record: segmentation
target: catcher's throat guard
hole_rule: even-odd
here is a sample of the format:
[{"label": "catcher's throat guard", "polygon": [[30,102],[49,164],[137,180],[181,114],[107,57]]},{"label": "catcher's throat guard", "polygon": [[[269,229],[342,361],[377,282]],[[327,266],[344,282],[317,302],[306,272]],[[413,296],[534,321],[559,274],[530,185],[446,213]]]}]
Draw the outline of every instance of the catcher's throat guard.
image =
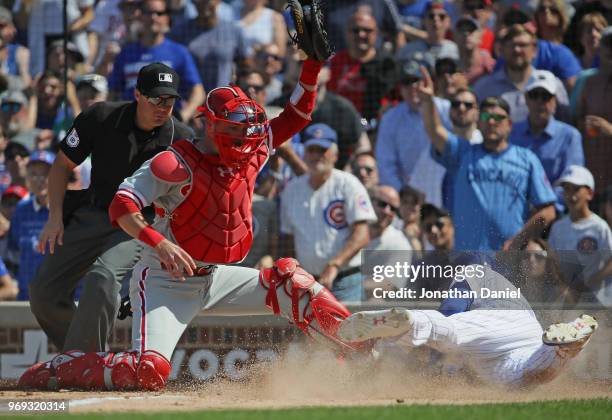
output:
[{"label": "catcher's throat guard", "polygon": [[238,87],[234,85],[213,89],[208,95],[204,106],[199,107],[200,116],[206,118],[206,136],[213,140],[217,148],[222,162],[228,166],[235,167],[246,163],[261,146],[268,136],[268,120],[262,107],[250,98]]}]

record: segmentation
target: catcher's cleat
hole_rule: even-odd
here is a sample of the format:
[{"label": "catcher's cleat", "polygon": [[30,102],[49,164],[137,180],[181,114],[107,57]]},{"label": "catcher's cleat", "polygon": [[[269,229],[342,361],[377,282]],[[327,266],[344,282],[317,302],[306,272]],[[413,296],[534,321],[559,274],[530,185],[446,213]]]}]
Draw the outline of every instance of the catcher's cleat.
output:
[{"label": "catcher's cleat", "polygon": [[559,323],[549,326],[544,332],[542,338],[544,344],[549,345],[555,345],[560,346],[575,343],[581,341],[586,342],[597,328],[598,324],[595,318],[589,315],[583,314],[572,322],[566,323]]},{"label": "catcher's cleat", "polygon": [[389,337],[398,336],[407,332],[411,329],[411,319],[409,311],[401,308],[391,308],[393,309],[358,312],[350,316],[341,322],[338,332],[338,337],[343,340],[350,342],[360,342],[372,339],[377,339]]}]

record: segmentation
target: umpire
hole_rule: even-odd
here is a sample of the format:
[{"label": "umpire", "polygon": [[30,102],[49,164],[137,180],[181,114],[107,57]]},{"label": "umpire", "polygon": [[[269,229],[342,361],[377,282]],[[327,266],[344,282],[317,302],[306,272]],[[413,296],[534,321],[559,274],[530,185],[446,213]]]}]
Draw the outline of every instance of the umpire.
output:
[{"label": "umpire", "polygon": [[[77,117],[72,127],[60,144],[60,150],[49,174],[49,218],[41,234],[38,246],[41,253],[48,252],[30,286],[30,299],[31,309],[45,333],[60,350],[104,351],[119,307],[119,295],[121,280],[138,260],[141,245],[120,229],[113,227],[109,220],[107,210],[120,183],[146,161],[178,139],[193,137],[192,130],[172,116],[173,107],[178,95],[179,76],[173,69],[161,63],[151,63],[139,71],[134,102],[103,102],[95,104]],[[66,192],[67,183],[74,168],[90,155],[92,163],[91,184],[87,190]],[[80,279],[84,279],[78,309],[74,302],[74,291]]]}]

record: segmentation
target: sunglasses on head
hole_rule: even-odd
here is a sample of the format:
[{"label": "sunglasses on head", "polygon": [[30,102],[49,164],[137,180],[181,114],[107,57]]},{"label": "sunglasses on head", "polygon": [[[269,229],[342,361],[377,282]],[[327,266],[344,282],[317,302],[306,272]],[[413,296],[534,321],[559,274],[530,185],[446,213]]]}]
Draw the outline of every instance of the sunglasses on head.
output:
[{"label": "sunglasses on head", "polygon": [[386,209],[388,206],[394,213],[398,213],[399,209],[391,204],[383,200],[379,199],[373,199],[374,204],[380,208],[382,209]]},{"label": "sunglasses on head", "polygon": [[509,117],[506,115],[488,112],[481,112],[479,117],[480,121],[487,122],[491,120],[492,119],[496,122],[500,122],[504,120]]},{"label": "sunglasses on head", "polygon": [[145,96],[148,102],[153,105],[155,106],[162,107],[173,107],[176,101],[176,97],[168,97],[164,98],[160,97],[151,97]]},{"label": "sunglasses on head", "polygon": [[459,109],[462,105],[468,110],[474,109],[476,105],[475,102],[456,100],[452,100],[451,103],[451,107],[455,109]]},{"label": "sunglasses on head", "polygon": [[527,93],[527,96],[530,100],[547,102],[553,98],[555,96],[544,90],[532,90]]},{"label": "sunglasses on head", "polygon": [[425,231],[430,234],[433,230],[434,225],[438,230],[442,230],[446,225],[444,221],[441,219],[439,219],[434,222],[430,222],[425,224]]}]

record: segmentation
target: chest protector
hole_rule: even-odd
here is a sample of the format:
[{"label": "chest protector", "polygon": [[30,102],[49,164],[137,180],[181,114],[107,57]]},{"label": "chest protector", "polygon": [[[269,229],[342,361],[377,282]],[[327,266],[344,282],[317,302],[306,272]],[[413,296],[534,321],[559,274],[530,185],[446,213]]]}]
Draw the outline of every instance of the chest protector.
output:
[{"label": "chest protector", "polygon": [[249,252],[253,240],[252,217],[252,198],[257,174],[268,158],[269,152],[265,143],[255,152],[248,163],[239,168],[230,168],[222,164],[218,156],[203,154],[190,141],[180,140],[170,146],[182,159],[191,173],[191,184],[183,188],[184,199],[170,215],[170,226],[177,243],[196,260],[211,263],[234,263],[243,260]]}]

